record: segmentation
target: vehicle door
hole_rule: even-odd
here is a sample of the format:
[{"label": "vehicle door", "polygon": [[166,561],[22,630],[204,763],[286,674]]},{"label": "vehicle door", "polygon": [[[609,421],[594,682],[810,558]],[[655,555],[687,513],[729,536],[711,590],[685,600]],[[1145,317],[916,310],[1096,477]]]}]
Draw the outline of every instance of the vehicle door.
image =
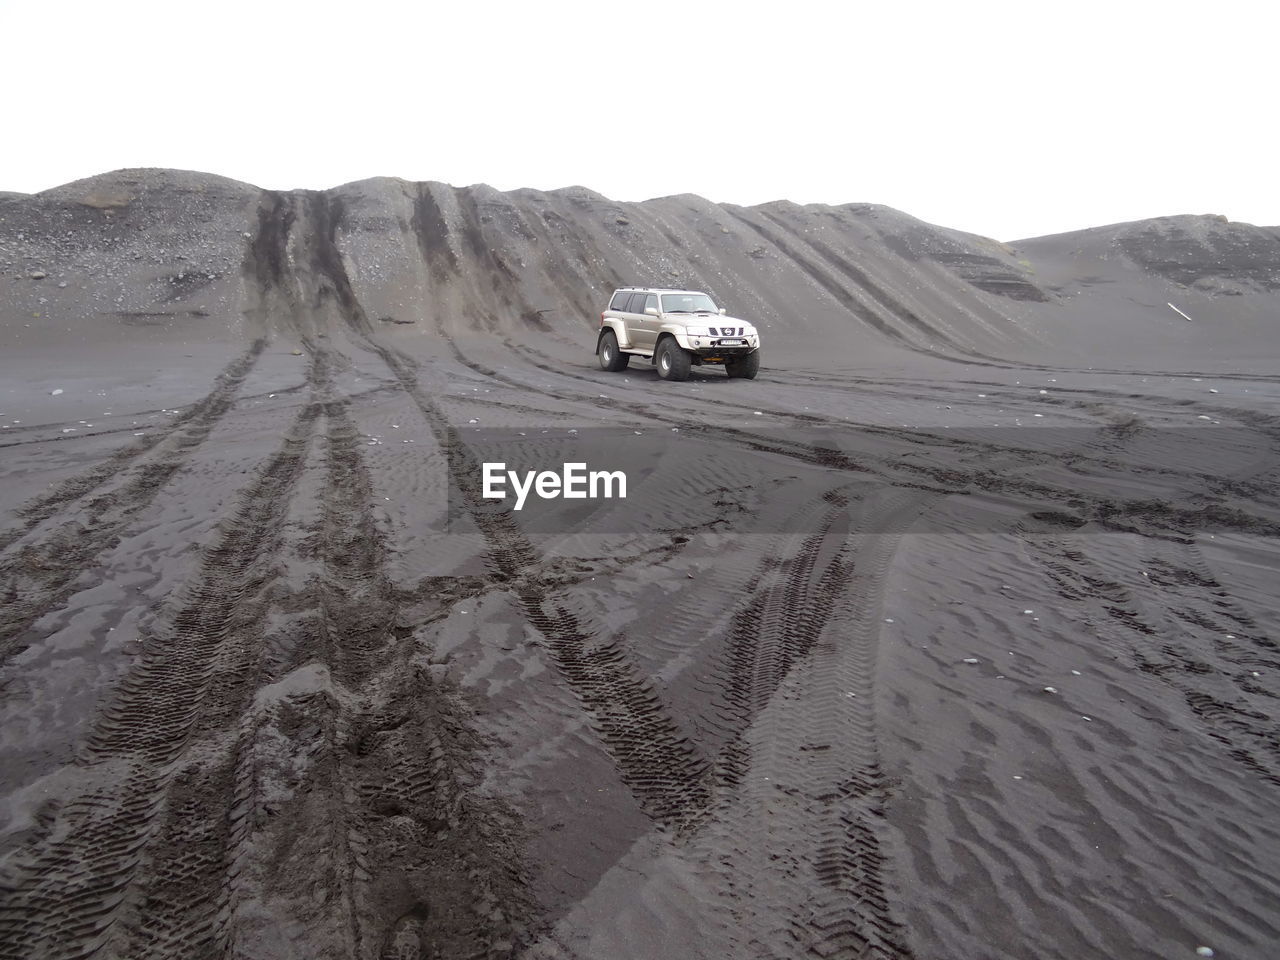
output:
[{"label": "vehicle door", "polygon": [[643,293],[634,293],[631,298],[628,314],[628,327],[635,348],[651,351],[654,346],[658,325],[658,317],[646,314],[645,310],[650,307],[657,308],[658,302],[656,295]]}]

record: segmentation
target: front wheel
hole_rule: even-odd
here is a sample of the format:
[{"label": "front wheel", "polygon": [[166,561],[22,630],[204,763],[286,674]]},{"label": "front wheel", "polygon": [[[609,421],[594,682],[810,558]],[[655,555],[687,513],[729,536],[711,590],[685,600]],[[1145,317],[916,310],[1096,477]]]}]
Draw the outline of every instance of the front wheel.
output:
[{"label": "front wheel", "polygon": [[757,350],[742,357],[726,362],[726,370],[728,377],[733,378],[754,379],[758,374],[760,362],[760,354]]},{"label": "front wheel", "polygon": [[622,353],[619,347],[616,335],[612,330],[607,330],[601,337],[598,349],[598,359],[602,369],[611,372],[616,372],[626,369],[630,358],[628,354]]},{"label": "front wheel", "polygon": [[659,344],[655,358],[659,376],[663,379],[674,381],[684,381],[689,378],[691,369],[691,357],[673,338],[668,337]]}]

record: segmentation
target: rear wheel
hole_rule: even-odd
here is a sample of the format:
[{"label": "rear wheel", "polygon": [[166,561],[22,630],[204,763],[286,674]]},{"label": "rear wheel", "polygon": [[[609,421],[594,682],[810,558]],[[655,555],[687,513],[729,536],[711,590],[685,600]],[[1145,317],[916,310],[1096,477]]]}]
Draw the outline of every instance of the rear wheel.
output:
[{"label": "rear wheel", "polygon": [[673,338],[668,337],[659,344],[655,359],[659,375],[663,379],[675,381],[683,381],[689,379],[691,368],[691,357]]},{"label": "rear wheel", "polygon": [[755,379],[759,370],[760,358],[759,349],[740,358],[726,362],[726,373],[731,378]]},{"label": "rear wheel", "polygon": [[628,365],[630,356],[620,351],[616,335],[612,330],[607,330],[601,337],[598,349],[598,357],[601,368],[610,372],[617,372],[625,369]]}]

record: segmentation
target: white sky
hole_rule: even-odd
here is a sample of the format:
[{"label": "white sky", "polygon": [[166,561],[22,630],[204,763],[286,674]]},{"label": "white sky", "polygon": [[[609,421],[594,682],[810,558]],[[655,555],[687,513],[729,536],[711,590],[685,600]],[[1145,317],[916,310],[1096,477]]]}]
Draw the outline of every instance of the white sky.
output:
[{"label": "white sky", "polygon": [[585,185],[621,201],[692,191],[717,202],[877,202],[937,223],[1005,240],[1172,213],[1215,213],[1260,224],[1280,224],[1276,145],[1280,114],[1274,65],[1280,5],[1272,2],[1159,3],[1082,0],[926,3],[742,2],[525,3],[257,3],[0,2],[0,81],[8,92],[0,151],[0,190],[34,191],[120,167],[159,166],[210,171],[272,188],[325,187],[376,175],[510,188]]}]

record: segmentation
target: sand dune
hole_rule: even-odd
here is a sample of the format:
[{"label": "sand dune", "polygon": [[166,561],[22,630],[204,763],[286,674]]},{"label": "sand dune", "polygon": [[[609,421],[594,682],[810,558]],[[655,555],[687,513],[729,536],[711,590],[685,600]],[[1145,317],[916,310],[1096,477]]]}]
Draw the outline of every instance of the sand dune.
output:
[{"label": "sand dune", "polygon": [[[26,196],[0,193],[0,770],[0,957],[256,958],[1029,957],[1270,957],[1280,939],[1280,781],[1277,445],[1280,441],[1280,230],[1188,215],[1006,243],[928,224],[880,205],[718,205],[691,195],[620,204],[579,186],[545,193],[375,179],[323,191],[270,191],[204,174],[133,169]],[[666,384],[645,363],[607,375],[592,357],[599,310],[620,284],[698,287],[762,329],[766,357],[758,381],[730,381],[715,369]],[[479,459],[495,449],[559,461],[636,434],[636,497],[539,526],[481,501]]]}]

